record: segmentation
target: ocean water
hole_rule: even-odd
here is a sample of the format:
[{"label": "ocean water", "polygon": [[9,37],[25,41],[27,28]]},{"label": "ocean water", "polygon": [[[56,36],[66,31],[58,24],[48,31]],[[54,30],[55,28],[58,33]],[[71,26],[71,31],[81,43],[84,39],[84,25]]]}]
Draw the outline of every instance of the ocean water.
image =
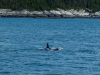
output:
[{"label": "ocean water", "polygon": [[[0,18],[0,75],[100,75],[100,19],[77,18],[71,19],[72,18],[66,19],[58,19],[50,18],[52,19],[36,18]],[[40,50],[39,48],[45,48],[47,42],[49,43],[50,47],[61,47],[64,49],[59,51],[46,50],[44,49]]]}]

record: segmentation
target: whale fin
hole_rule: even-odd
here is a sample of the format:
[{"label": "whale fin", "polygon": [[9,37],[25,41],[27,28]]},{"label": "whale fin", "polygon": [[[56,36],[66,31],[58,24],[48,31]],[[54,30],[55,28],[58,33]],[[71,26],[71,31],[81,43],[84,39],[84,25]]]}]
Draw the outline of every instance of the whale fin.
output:
[{"label": "whale fin", "polygon": [[49,45],[48,42],[46,48],[49,48]]}]

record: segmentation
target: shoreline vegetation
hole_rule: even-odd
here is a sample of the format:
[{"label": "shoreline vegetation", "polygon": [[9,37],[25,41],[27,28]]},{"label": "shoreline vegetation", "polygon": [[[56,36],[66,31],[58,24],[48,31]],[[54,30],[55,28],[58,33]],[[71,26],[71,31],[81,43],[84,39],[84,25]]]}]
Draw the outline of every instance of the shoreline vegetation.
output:
[{"label": "shoreline vegetation", "polygon": [[47,11],[48,10],[40,11],[29,11],[25,9],[20,11],[14,10],[16,11],[9,9],[0,9],[0,17],[26,17],[29,18],[27,17],[32,18],[100,18],[100,11],[99,11],[92,13],[88,12],[83,9],[79,10],[69,9],[71,10],[65,10],[58,8],[57,10],[53,10]]},{"label": "shoreline vegetation", "polygon": [[90,17],[96,18],[100,18],[100,0],[19,0],[21,1],[17,0],[0,0],[0,16],[3,17],[31,17],[36,18],[38,17],[43,18],[41,17],[46,18],[68,18],[81,17],[85,18],[83,17],[92,18]]}]

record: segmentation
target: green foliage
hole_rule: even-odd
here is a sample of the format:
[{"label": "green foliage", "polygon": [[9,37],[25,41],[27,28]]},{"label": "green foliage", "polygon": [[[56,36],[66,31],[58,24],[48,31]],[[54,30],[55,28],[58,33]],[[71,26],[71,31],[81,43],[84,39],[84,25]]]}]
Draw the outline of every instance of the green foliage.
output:
[{"label": "green foliage", "polygon": [[25,9],[30,10],[39,10],[37,11],[41,10],[39,11],[44,10],[50,10],[59,8],[64,9],[68,10],[66,9],[73,9],[71,8],[76,9],[86,9],[94,11],[92,12],[96,11],[100,11],[100,0],[0,0],[0,8],[10,9],[15,10],[21,10]]}]

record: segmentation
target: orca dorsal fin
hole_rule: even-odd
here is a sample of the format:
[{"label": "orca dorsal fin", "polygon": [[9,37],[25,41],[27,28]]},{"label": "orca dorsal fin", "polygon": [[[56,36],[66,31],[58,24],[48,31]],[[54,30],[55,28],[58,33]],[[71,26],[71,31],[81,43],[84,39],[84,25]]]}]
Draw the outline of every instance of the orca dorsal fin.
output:
[{"label": "orca dorsal fin", "polygon": [[49,45],[48,42],[46,48],[49,48]]}]

